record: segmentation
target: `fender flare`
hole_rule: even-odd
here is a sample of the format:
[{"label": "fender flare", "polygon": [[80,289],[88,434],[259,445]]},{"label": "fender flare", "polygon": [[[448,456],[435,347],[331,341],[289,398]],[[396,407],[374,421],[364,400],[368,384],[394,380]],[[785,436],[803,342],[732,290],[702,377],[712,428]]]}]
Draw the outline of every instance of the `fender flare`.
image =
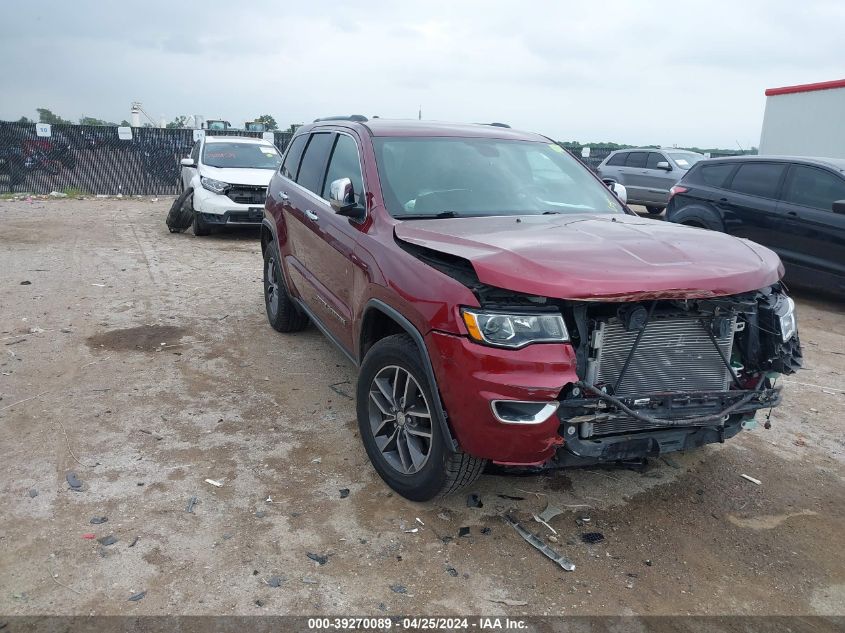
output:
[{"label": "fender flare", "polygon": [[710,225],[705,227],[710,230],[715,230],[721,232],[725,232],[725,223],[722,214],[717,210],[708,205],[700,204],[691,204],[678,209],[674,209],[670,217],[667,216],[667,220],[682,225],[689,215],[701,220],[703,224]]},{"label": "fender flare", "polygon": [[[422,335],[412,323],[397,310],[380,300],[371,298],[367,303],[361,317],[371,310],[378,310],[395,321],[414,340],[422,359],[427,378],[432,386],[432,391],[435,402],[433,403],[437,411],[441,429],[447,448],[454,452],[458,450],[459,446],[449,427],[447,414],[443,406],[430,357]],[[360,340],[359,343],[359,359],[363,361],[360,352]]]},{"label": "fender flare", "polygon": [[[277,248],[279,248],[278,237],[277,238],[276,228],[273,223],[267,218],[265,212],[265,217],[263,218],[261,223],[262,231],[266,228],[269,232],[271,237],[270,238],[271,241],[275,242]],[[264,255],[267,245],[262,238],[261,242],[262,256]]]}]

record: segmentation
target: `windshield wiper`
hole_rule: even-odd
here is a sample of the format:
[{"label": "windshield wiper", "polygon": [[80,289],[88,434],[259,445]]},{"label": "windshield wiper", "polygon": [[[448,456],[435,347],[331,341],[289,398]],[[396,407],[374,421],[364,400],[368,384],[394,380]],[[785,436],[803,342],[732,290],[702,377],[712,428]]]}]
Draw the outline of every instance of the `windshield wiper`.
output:
[{"label": "windshield wiper", "polygon": [[459,217],[459,214],[453,211],[444,211],[434,214],[404,214],[395,217],[402,220],[408,219],[437,219],[454,218]]}]

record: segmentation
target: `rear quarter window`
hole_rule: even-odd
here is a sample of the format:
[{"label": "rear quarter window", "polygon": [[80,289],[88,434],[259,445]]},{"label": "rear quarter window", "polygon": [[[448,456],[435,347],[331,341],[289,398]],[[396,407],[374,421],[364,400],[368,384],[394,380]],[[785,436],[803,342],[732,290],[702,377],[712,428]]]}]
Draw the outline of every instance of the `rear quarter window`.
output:
[{"label": "rear quarter window", "polygon": [[308,134],[303,134],[294,138],[291,142],[284,159],[281,169],[281,174],[286,177],[292,180],[296,179],[299,164],[303,149],[308,138]]},{"label": "rear quarter window", "polygon": [[621,152],[611,156],[606,165],[611,166],[620,166],[624,165],[628,154],[627,152]]},{"label": "rear quarter window", "polygon": [[729,164],[712,164],[710,165],[702,165],[698,167],[696,180],[705,185],[719,188],[723,187],[728,177],[735,167]]}]

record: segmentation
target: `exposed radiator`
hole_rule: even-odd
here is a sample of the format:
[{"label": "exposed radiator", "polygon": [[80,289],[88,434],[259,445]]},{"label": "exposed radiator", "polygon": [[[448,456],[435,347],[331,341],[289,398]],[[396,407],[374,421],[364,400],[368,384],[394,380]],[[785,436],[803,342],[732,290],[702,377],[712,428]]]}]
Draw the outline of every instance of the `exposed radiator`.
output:
[{"label": "exposed radiator", "polygon": [[[620,384],[614,393],[619,396],[663,392],[718,391],[727,390],[730,374],[708,333],[709,320],[698,317],[664,317],[654,316],[648,323]],[[601,323],[592,335],[593,359],[588,377],[593,383],[614,387],[638,335],[638,331],[627,331],[619,320],[614,318]],[[733,317],[727,336],[715,338],[726,359],[730,359],[736,321]]]}]

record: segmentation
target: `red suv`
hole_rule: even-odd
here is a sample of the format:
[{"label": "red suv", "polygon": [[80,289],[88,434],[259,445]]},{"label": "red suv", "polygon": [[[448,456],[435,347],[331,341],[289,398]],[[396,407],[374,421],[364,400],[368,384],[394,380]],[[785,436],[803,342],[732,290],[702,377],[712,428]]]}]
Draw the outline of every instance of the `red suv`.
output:
[{"label": "red suv", "polygon": [[357,414],[362,441],[377,472],[395,490],[411,500],[427,500],[472,482],[489,462],[526,470],[633,460],[722,441],[751,426],[757,410],[778,405],[781,393],[773,385],[777,373],[792,373],[802,362],[793,303],[780,283],[783,268],[776,254],[752,242],[719,233],[637,217],[579,161],[548,138],[498,125],[460,125],[351,117],[322,118],[298,130],[269,186],[262,237],[266,310],[271,325],[280,332],[300,331],[310,320],[358,367]]}]

